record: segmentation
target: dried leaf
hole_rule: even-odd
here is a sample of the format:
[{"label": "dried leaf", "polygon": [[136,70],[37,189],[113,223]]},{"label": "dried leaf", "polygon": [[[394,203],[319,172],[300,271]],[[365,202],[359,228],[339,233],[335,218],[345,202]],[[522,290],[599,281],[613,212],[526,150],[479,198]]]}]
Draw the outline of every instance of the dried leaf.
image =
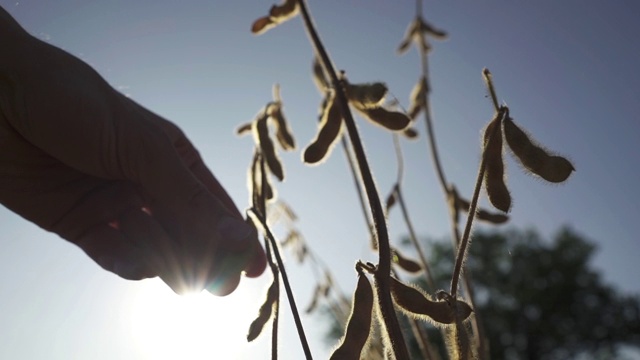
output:
[{"label": "dried leaf", "polygon": [[504,212],[508,212],[511,205],[511,197],[505,183],[504,174],[504,165],[502,155],[503,150],[502,143],[502,135],[500,131],[501,121],[504,114],[502,110],[500,110],[486,128],[484,134],[484,149],[483,154],[485,161],[485,168],[484,185],[489,199],[493,206]]},{"label": "dried leaf", "polygon": [[394,111],[390,111],[381,107],[367,108],[360,108],[356,107],[356,109],[364,115],[364,116],[375,124],[379,125],[389,130],[396,131],[400,131],[405,129],[411,124],[411,119],[404,113]]},{"label": "dried leaf", "polygon": [[507,143],[515,156],[525,168],[525,169],[549,182],[558,183],[565,181],[575,169],[571,163],[563,157],[551,154],[541,146],[532,141],[528,135],[514,123],[508,115],[504,122],[504,133]]},{"label": "dried leaf", "polygon": [[324,160],[328,155],[333,145],[339,137],[343,124],[341,111],[339,106],[335,100],[335,95],[331,94],[329,99],[326,102],[321,119],[317,136],[309,146],[305,149],[303,157],[304,162],[308,164],[315,164]]},{"label": "dried leaf", "polygon": [[393,262],[398,265],[402,269],[410,273],[417,273],[422,271],[422,266],[417,262],[413,260],[409,259],[405,257],[396,249],[392,249],[393,257]]},{"label": "dried leaf", "polygon": [[345,334],[336,350],[331,355],[330,360],[359,360],[363,349],[367,343],[371,330],[373,304],[374,300],[373,291],[368,279],[360,270],[357,286],[354,293],[351,313],[349,317]]},{"label": "dried leaf", "polygon": [[374,83],[356,84],[345,83],[345,93],[348,99],[354,106],[362,108],[375,107],[381,104],[388,90],[386,84],[379,82]]},{"label": "dried leaf", "polygon": [[456,321],[456,317],[462,321],[468,318],[473,311],[471,307],[465,302],[461,300],[457,300],[455,305],[445,301],[432,301],[429,296],[418,289],[411,286],[407,285],[392,277],[390,285],[392,297],[400,309],[404,311],[407,315],[424,320],[431,320],[435,325],[442,324],[451,324]]}]

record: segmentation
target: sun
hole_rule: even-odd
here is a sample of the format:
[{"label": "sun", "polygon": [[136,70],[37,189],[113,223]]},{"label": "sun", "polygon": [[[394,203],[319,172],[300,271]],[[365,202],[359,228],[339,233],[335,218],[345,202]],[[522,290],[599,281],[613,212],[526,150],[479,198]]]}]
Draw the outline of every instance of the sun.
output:
[{"label": "sun", "polygon": [[170,359],[198,360],[203,359],[241,359],[247,346],[246,333],[259,305],[254,304],[256,296],[254,286],[241,286],[231,295],[224,297],[216,297],[206,292],[181,296],[177,295],[158,279],[141,282],[131,309],[131,333],[140,353],[144,358],[157,360]]}]

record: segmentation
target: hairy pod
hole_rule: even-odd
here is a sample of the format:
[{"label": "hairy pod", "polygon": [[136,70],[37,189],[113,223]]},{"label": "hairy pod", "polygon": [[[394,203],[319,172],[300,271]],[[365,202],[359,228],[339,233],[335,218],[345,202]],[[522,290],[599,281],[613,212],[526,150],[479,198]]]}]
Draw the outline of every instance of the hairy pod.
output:
[{"label": "hairy pod", "polygon": [[364,116],[372,122],[385,128],[392,131],[399,131],[403,130],[409,126],[412,120],[404,113],[394,111],[390,111],[381,107],[365,108],[360,108],[356,107]]},{"label": "hairy pod", "polygon": [[446,32],[435,28],[423,19],[419,17],[419,30],[423,33],[427,34],[436,39],[443,40],[447,39],[448,36]]},{"label": "hairy pod", "polygon": [[391,280],[391,293],[396,305],[408,315],[423,320],[432,320],[435,325],[442,324],[448,325],[454,323],[457,319],[464,320],[468,318],[474,310],[464,301],[457,300],[455,305],[445,301],[432,301],[429,296],[416,288],[405,284],[392,277]]},{"label": "hairy pod", "polygon": [[314,82],[322,94],[327,92],[331,87],[331,86],[326,76],[323,68],[316,57],[314,59],[312,68],[313,72],[313,78]]},{"label": "hairy pod", "polygon": [[249,122],[239,126],[236,130],[236,134],[240,136],[250,133],[252,128],[252,124],[253,123]]},{"label": "hairy pod", "polygon": [[424,100],[426,95],[428,91],[428,86],[426,78],[423,75],[418,82],[414,87],[411,92],[410,99],[410,104],[408,112],[407,110],[408,115],[411,119],[415,119],[420,112],[420,111],[424,110],[425,106]]},{"label": "hairy pod", "polygon": [[402,133],[403,135],[409,139],[415,139],[418,137],[418,133],[416,129],[412,127],[407,127]]},{"label": "hairy pod", "polygon": [[372,321],[372,315],[374,296],[371,285],[367,277],[359,269],[359,276],[357,286],[354,293],[351,313],[348,320],[345,334],[336,350],[331,355],[330,360],[359,360],[363,349],[366,344],[370,334]]},{"label": "hairy pod", "polygon": [[[487,222],[495,224],[500,224],[504,223],[508,221],[509,217],[508,215],[500,213],[494,213],[482,208],[477,207],[475,215],[476,219]],[[468,213],[470,205],[469,201],[463,198],[457,197],[456,204],[459,209]]]},{"label": "hairy pod", "polygon": [[297,0],[285,0],[284,3],[278,5],[274,5],[270,8],[269,15],[258,19],[252,24],[251,32],[255,34],[260,34],[293,17],[299,12],[299,8]]},{"label": "hairy pod", "polygon": [[349,101],[355,106],[361,108],[375,107],[381,104],[388,90],[386,84],[380,82],[360,84],[351,84],[347,82],[345,85],[345,93]]},{"label": "hairy pod", "polygon": [[508,212],[511,205],[511,197],[504,178],[504,166],[502,154],[503,151],[501,131],[500,133],[501,120],[504,114],[502,110],[500,110],[486,128],[484,134],[484,149],[483,153],[485,164],[484,184],[489,199],[493,206],[504,212]]},{"label": "hairy pod", "polygon": [[416,34],[419,29],[419,24],[418,19],[414,19],[409,25],[401,42],[396,52],[400,55],[406,52],[409,48]]},{"label": "hairy pod", "polygon": [[271,173],[277,177],[281,182],[284,178],[284,173],[282,165],[277,155],[272,141],[270,138],[267,123],[268,116],[264,114],[257,119],[253,124],[253,132],[255,141],[259,144],[262,154]]},{"label": "hairy pod", "polygon": [[294,138],[282,111],[282,106],[280,102],[275,105],[270,107],[269,115],[272,120],[273,118],[276,128],[276,138],[279,144],[283,150],[290,151],[295,149],[295,142]]},{"label": "hairy pod", "polygon": [[405,257],[396,249],[392,249],[393,258],[392,256],[393,263],[397,265],[404,270],[410,273],[417,273],[422,271],[422,267],[419,263],[415,261]]},{"label": "hairy pod", "polygon": [[558,183],[565,181],[575,169],[571,163],[563,157],[551,154],[541,146],[532,141],[528,135],[514,123],[512,119],[507,116],[503,124],[505,138],[510,149],[523,166],[530,172],[540,177],[549,182]]},{"label": "hairy pod", "polygon": [[247,340],[250,342],[256,339],[260,334],[265,326],[272,317],[274,308],[279,300],[279,282],[278,273],[274,272],[273,276],[274,276],[272,283],[268,289],[266,298],[259,310],[258,316],[256,318],[251,324],[247,336]]},{"label": "hairy pod", "polygon": [[274,18],[279,22],[285,21],[289,19],[297,14],[299,9],[297,0],[285,0],[283,4],[278,5],[274,5],[271,7],[269,15]]},{"label": "hairy pod", "polygon": [[392,207],[396,204],[397,197],[396,192],[394,189],[387,197],[385,202],[386,208],[386,212],[388,213]]},{"label": "hairy pod", "polygon": [[343,124],[341,111],[339,106],[335,100],[335,95],[331,94],[323,110],[317,136],[309,146],[305,150],[303,156],[304,163],[315,164],[320,162],[326,158],[334,144],[339,137]]}]

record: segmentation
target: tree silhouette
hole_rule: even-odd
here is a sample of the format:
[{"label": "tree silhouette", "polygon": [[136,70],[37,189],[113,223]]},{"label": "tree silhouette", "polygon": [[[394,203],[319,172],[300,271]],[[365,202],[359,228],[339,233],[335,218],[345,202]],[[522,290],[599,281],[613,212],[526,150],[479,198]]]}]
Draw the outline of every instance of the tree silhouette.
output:
[{"label": "tree silhouette", "polygon": [[[610,359],[617,355],[621,344],[640,348],[640,297],[622,294],[611,285],[604,282],[600,273],[592,267],[591,260],[596,251],[596,245],[569,228],[563,228],[550,240],[544,239],[535,231],[512,230],[504,232],[476,233],[467,260],[466,270],[473,279],[472,283],[476,294],[476,312],[482,316],[490,348],[490,359],[566,359],[578,357]],[[427,247],[434,276],[440,288],[447,288],[454,257],[449,241],[436,241]],[[432,342],[439,347],[444,357],[445,351],[439,330],[425,324]],[[335,331],[327,336],[337,336]]]}]

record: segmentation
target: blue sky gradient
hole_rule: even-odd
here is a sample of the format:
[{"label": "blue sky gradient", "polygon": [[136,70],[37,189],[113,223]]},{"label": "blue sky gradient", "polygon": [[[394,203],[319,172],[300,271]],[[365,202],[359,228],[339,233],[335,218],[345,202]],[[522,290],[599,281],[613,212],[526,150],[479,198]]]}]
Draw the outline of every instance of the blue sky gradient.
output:
[{"label": "blue sky gradient", "polygon": [[[547,0],[518,2],[494,1],[425,2],[425,19],[450,33],[448,42],[435,42],[430,58],[433,93],[431,99],[437,139],[446,175],[467,198],[472,192],[480,154],[480,132],[492,116],[493,109],[480,75],[484,66],[492,71],[499,98],[508,104],[515,121],[547,147],[572,159],[577,170],[565,185],[550,186],[523,173],[516,162],[508,160],[508,182],[514,201],[510,226],[536,229],[549,237],[565,224],[599,244],[595,264],[619,290],[640,294],[637,270],[640,241],[633,225],[640,217],[640,146],[640,100],[640,42],[640,4],[631,0],[609,1]],[[270,1],[61,0],[57,1],[0,1],[0,5],[34,35],[64,49],[92,65],[110,84],[145,106],[181,126],[241,209],[248,205],[245,175],[251,158],[252,140],[233,136],[234,127],[251,119],[271,98],[271,85],[280,83],[286,114],[300,148],[294,153],[282,154],[287,178],[277,190],[301,217],[297,225],[314,251],[329,264],[347,293],[355,286],[354,261],[377,259],[368,247],[366,231],[343,154],[336,150],[323,166],[303,166],[299,150],[314,138],[320,96],[311,80],[310,69],[313,52],[298,17],[258,37],[249,34],[252,21],[268,12]],[[182,355],[184,359],[226,358],[266,358],[270,336],[261,337],[255,344],[244,344],[244,335],[261,302],[269,276],[242,282],[237,293],[225,299],[181,300],[158,280],[126,281],[102,270],[77,248],[0,207],[3,250],[0,255],[0,359],[160,359]],[[420,73],[415,49],[400,57],[394,53],[415,11],[413,1],[322,0],[308,4],[321,35],[338,69],[344,69],[351,82],[383,81],[406,108],[410,92]],[[450,234],[447,209],[428,155],[424,136],[419,141],[402,143],[407,167],[404,187],[418,235],[443,240]],[[395,181],[396,167],[392,138],[378,127],[358,121],[380,192],[385,196]],[[304,307],[313,291],[309,268],[287,261],[298,300]],[[283,304],[282,359],[298,359],[302,356],[287,306]],[[326,325],[319,316],[304,317],[316,357],[325,359],[330,349],[321,339]],[[406,234],[397,212],[389,217],[390,237],[397,243]],[[202,309],[202,316],[186,312],[190,308]],[[202,326],[199,333],[188,332],[193,326]],[[422,122],[417,129],[424,135]]]}]

